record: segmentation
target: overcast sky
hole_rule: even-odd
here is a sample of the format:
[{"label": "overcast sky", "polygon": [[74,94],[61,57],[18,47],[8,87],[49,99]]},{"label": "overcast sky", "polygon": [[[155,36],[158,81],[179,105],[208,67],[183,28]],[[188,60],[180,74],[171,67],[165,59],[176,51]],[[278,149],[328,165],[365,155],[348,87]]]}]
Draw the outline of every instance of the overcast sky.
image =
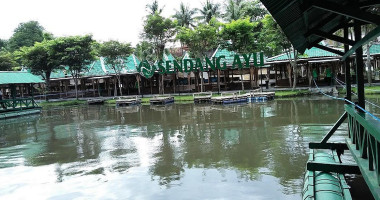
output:
[{"label": "overcast sky", "polygon": [[[0,25],[0,39],[9,39],[13,33],[13,30],[17,27],[19,23],[34,20],[38,21],[47,31],[52,33],[56,36],[63,36],[76,35],[93,34],[94,38],[99,41],[106,41],[110,39],[117,40],[124,42],[131,42],[133,46],[138,43],[140,34],[142,31],[143,18],[147,13],[145,6],[153,0],[1,0]],[[163,13],[164,17],[169,17],[175,13],[174,9],[178,10],[181,1],[175,0],[158,0],[160,6],[165,6]],[[181,0],[192,8],[201,8],[201,3],[206,0]],[[214,2],[223,2],[223,0],[214,0]]]}]

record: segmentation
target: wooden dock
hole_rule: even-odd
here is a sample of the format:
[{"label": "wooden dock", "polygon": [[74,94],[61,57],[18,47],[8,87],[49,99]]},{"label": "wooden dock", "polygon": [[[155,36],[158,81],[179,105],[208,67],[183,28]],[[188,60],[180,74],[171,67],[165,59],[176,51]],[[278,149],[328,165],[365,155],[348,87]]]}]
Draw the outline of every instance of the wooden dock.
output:
[{"label": "wooden dock", "polygon": [[137,96],[133,97],[121,97],[117,100],[116,101],[116,106],[120,107],[121,106],[128,106],[137,105],[141,104],[141,99]]},{"label": "wooden dock", "polygon": [[156,95],[151,99],[150,100],[150,104],[153,105],[165,105],[170,103],[174,103],[174,97],[170,95],[166,96],[162,96]]},{"label": "wooden dock", "polygon": [[193,94],[194,102],[195,103],[206,103],[211,102],[212,94],[212,92],[202,92],[200,93],[195,93]]},{"label": "wooden dock", "polygon": [[87,101],[88,105],[91,105],[104,104],[104,101],[106,100],[98,98],[93,98],[95,99],[88,99]]}]

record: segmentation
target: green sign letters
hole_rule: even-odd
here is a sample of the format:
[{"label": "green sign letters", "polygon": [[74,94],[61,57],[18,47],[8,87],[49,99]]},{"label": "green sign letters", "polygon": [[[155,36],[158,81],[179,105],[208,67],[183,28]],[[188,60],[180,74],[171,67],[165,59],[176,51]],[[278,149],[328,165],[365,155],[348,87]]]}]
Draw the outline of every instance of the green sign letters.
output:
[{"label": "green sign letters", "polygon": [[[142,61],[137,68],[138,72],[143,74],[145,78],[149,78],[153,76],[156,70],[159,74],[172,74],[178,72],[192,72],[197,71],[220,70],[227,70],[227,64],[224,56],[214,57],[211,59],[205,57],[204,61],[199,58],[193,59],[183,59],[183,62],[175,60],[171,61],[170,60],[166,61],[161,60],[152,65],[151,66],[147,60]],[[260,53],[242,54],[243,55],[235,54],[233,57],[233,62],[231,68],[236,69],[250,68],[252,63],[254,67],[264,66],[264,59],[263,54],[261,51]],[[260,62],[258,62],[257,54],[259,57]]]}]

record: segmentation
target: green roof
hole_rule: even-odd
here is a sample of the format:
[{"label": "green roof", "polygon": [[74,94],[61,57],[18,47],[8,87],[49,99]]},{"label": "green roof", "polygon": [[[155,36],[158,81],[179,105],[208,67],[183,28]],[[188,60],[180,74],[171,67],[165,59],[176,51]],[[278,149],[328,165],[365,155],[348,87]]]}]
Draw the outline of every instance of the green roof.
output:
[{"label": "green roof", "polygon": [[17,84],[36,83],[43,83],[44,81],[39,78],[39,77],[28,72],[23,72],[5,71],[0,71],[0,85],[3,84]]},{"label": "green roof", "polygon": [[[334,53],[329,52],[315,47],[313,47],[313,48],[305,50],[304,54],[300,55],[299,58],[302,59],[313,58],[332,57],[340,57],[340,56]],[[266,62],[282,61],[284,60],[288,61],[289,56],[288,55],[287,53],[284,53],[279,55],[266,59]],[[291,59],[294,59],[294,55],[295,54],[291,53]],[[340,50],[339,48],[338,50]]]},{"label": "green roof", "polygon": [[380,44],[373,44],[370,48],[370,55],[373,55],[380,54]]}]

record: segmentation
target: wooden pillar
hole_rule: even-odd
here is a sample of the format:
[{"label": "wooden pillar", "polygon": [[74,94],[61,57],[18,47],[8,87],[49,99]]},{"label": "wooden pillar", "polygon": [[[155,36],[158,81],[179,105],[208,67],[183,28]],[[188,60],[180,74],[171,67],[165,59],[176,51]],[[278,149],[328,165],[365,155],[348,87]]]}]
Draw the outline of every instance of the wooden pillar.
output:
[{"label": "wooden pillar", "polygon": [[[363,70],[364,66],[363,57],[363,51],[362,46],[355,51],[356,55],[356,74],[358,101],[358,105],[364,109],[365,109],[365,103],[364,84],[364,79]],[[355,20],[354,30],[355,34],[355,41],[360,41],[362,32],[361,31],[361,26],[359,21]]]},{"label": "wooden pillar", "polygon": [[92,84],[93,88],[93,97],[95,97],[95,88],[94,79],[91,79]]},{"label": "wooden pillar", "polygon": [[151,77],[150,80],[150,89],[152,95],[153,93],[153,85],[152,78],[154,77]]},{"label": "wooden pillar", "polygon": [[23,85],[22,83],[19,87],[20,93],[21,93],[21,97],[24,97]]},{"label": "wooden pillar", "polygon": [[254,86],[253,83],[253,76],[254,68],[252,67],[250,67],[250,82],[251,88],[252,90]]}]

